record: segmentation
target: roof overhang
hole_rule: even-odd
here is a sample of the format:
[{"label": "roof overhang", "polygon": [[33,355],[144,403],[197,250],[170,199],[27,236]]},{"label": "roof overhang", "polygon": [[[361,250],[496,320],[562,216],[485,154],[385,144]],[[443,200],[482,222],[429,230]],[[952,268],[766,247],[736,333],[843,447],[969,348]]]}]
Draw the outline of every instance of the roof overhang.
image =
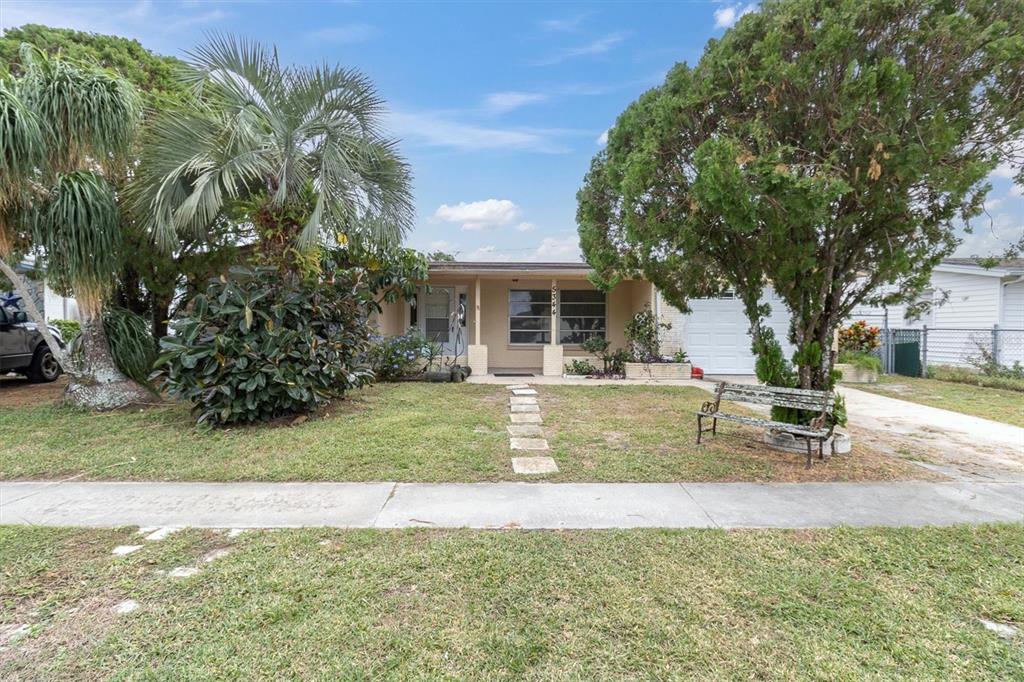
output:
[{"label": "roof overhang", "polygon": [[592,268],[584,263],[546,262],[473,262],[439,261],[430,263],[429,272],[431,277],[441,275],[480,277],[523,278],[523,279],[534,278],[585,277],[592,273]]},{"label": "roof overhang", "polygon": [[961,274],[968,274],[987,277],[1001,278],[1002,277],[1024,274],[1024,268],[997,266],[986,268],[980,265],[968,265],[943,263],[935,266],[934,271]]}]

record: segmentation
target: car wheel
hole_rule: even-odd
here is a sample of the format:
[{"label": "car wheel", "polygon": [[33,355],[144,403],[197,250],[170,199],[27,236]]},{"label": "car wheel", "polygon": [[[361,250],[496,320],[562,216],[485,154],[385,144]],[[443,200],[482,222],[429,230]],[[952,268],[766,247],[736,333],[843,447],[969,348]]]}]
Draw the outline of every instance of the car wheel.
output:
[{"label": "car wheel", "polygon": [[59,364],[49,347],[44,344],[37,348],[27,372],[28,379],[34,383],[42,383],[51,382],[57,379],[61,373],[61,369]]}]

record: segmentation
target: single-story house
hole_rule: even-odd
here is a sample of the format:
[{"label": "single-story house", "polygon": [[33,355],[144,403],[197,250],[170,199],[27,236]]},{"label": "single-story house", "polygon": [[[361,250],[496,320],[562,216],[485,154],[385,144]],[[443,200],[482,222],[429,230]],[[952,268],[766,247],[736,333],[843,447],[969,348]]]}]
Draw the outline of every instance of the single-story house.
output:
[{"label": "single-story house", "polygon": [[[666,355],[684,349],[692,363],[710,374],[753,374],[755,359],[750,348],[749,327],[741,302],[728,291],[718,298],[690,300],[691,313],[685,314],[667,303],[649,281],[625,280],[605,295],[588,282],[589,266],[581,263],[487,262],[433,262],[429,271],[430,292],[423,286],[415,306],[405,302],[385,305],[377,323],[382,334],[395,335],[414,327],[442,345],[445,356],[457,356],[477,374],[496,373],[560,375],[572,357],[591,357],[580,345],[591,335],[606,335],[614,348],[625,347],[624,327],[631,317],[648,305],[671,329],[661,331],[661,349]],[[977,353],[977,339],[992,339],[992,329],[998,329],[1000,362],[1024,361],[1024,260],[1007,260],[992,268],[983,268],[973,259],[950,259],[937,266],[925,296],[941,302],[923,320],[904,320],[906,306],[856,309],[850,319],[865,319],[880,326],[886,315],[890,328],[918,328],[929,325],[928,363],[965,364],[967,356]],[[773,310],[766,323],[774,329],[788,358],[794,351],[787,339],[790,316],[783,303],[769,288],[764,299]]]},{"label": "single-story house", "polygon": [[[649,305],[659,318],[673,326],[661,332],[661,351],[666,354],[685,349],[694,365],[716,374],[753,374],[754,368],[747,323],[740,302],[728,293],[720,298],[692,300],[692,314],[685,315],[665,302],[652,284],[644,280],[624,280],[606,294],[596,289],[586,278],[592,269],[579,263],[488,262],[433,262],[429,271],[429,294],[423,286],[414,306],[406,302],[386,304],[377,324],[383,335],[396,335],[413,327],[442,345],[445,356],[462,358],[477,374],[495,373],[561,375],[567,362],[576,357],[595,359],[580,346],[589,336],[602,335],[610,340],[613,348],[625,347],[624,327],[635,314]],[[785,344],[788,321],[783,304],[768,294],[774,310],[769,322]]]},{"label": "single-story house", "polygon": [[377,325],[383,335],[396,335],[414,327],[442,346],[445,355],[459,357],[477,374],[496,373],[562,375],[565,363],[576,357],[591,357],[580,345],[594,334],[607,337],[615,348],[625,346],[624,327],[633,315],[655,302],[655,290],[648,281],[626,279],[605,295],[586,279],[591,269],[582,263],[433,262],[429,271],[429,291],[422,287],[415,306],[407,302],[385,304]]}]

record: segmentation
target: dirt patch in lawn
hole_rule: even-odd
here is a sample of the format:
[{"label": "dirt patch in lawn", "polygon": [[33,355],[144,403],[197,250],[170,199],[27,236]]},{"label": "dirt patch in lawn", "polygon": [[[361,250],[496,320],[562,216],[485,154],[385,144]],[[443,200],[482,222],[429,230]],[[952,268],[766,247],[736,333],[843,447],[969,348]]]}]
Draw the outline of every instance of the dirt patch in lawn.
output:
[{"label": "dirt patch in lawn", "polygon": [[59,401],[67,384],[67,376],[61,376],[56,381],[49,383],[32,383],[22,376],[0,376],[0,408],[28,407],[42,405],[52,405]]},{"label": "dirt patch in lawn", "polygon": [[[544,429],[561,473],[549,476],[547,480],[655,481],[659,480],[791,482],[822,481],[938,480],[946,477],[918,466],[911,461],[925,459],[925,452],[902,450],[890,443],[855,431],[853,452],[821,460],[815,456],[811,469],[805,469],[805,455],[774,450],[761,442],[762,430],[720,420],[717,435],[705,434],[702,444],[697,446],[695,413],[709,396],[699,388],[655,386],[538,387]],[[729,410],[745,412],[744,407],[730,405]]]}]

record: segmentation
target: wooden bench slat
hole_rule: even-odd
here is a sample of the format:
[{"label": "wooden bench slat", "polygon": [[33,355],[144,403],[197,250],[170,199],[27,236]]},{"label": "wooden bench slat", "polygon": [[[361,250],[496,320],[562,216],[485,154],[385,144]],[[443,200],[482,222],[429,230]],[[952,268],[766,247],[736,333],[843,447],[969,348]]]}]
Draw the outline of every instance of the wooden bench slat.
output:
[{"label": "wooden bench slat", "polygon": [[805,389],[745,384],[730,384],[726,383],[724,389],[740,392],[781,395],[800,396],[818,399],[824,399],[831,395],[831,392],[812,389]]},{"label": "wooden bench slat", "polygon": [[758,396],[736,395],[728,393],[723,393],[720,398],[727,401],[775,406],[787,407],[812,411],[820,412],[824,409],[831,409],[831,405],[827,402],[802,400],[776,397],[762,396]]},{"label": "wooden bench slat", "polygon": [[698,412],[701,416],[728,420],[751,425],[764,427],[801,435],[805,435],[815,437],[825,437],[828,433],[828,429],[814,429],[810,427],[801,425],[780,422],[742,415],[736,415],[728,413],[718,412],[714,413]]}]

